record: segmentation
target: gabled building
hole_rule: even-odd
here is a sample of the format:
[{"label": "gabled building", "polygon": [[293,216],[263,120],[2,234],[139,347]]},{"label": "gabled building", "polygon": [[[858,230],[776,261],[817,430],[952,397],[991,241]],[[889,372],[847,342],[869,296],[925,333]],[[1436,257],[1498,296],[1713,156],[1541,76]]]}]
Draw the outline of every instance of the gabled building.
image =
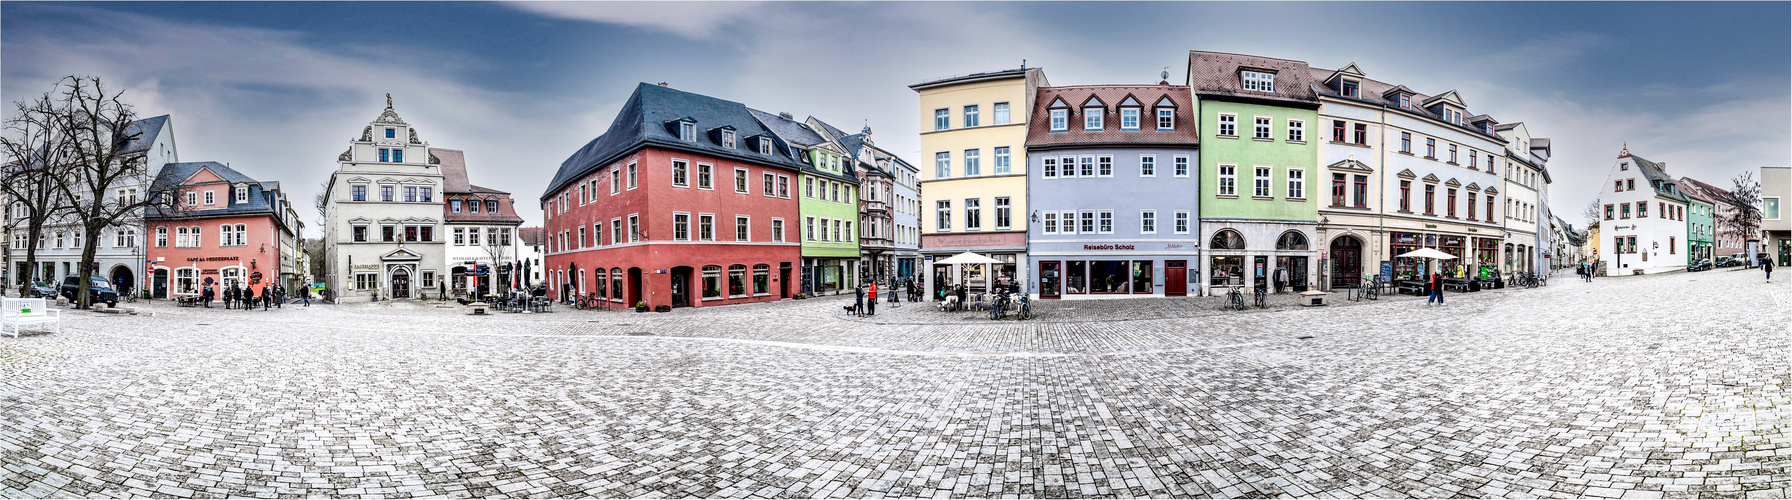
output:
[{"label": "gabled building", "polygon": [[1501,166],[1505,196],[1503,224],[1508,234],[1500,269],[1507,273],[1521,272],[1530,273],[1542,272],[1550,267],[1548,250],[1553,239],[1545,222],[1549,218],[1544,204],[1547,199],[1547,187],[1550,181],[1545,164],[1551,151],[1549,139],[1533,137],[1524,123],[1495,124],[1493,129],[1506,142]]},{"label": "gabled building", "polygon": [[1031,282],[1025,262],[1029,221],[1025,142],[1036,89],[1049,85],[1041,68],[1023,68],[970,74],[927,81],[908,87],[918,94],[921,154],[931,157],[931,168],[921,168],[922,228],[922,253],[924,262],[936,262],[969,250],[998,261],[994,264],[929,264],[923,272],[928,297],[936,297],[945,286],[963,285],[972,290],[992,290],[999,285]]},{"label": "gabled building", "polygon": [[177,197],[173,205],[152,207],[146,216],[149,241],[147,256],[153,267],[152,294],[154,298],[194,296],[209,288],[220,297],[225,289],[244,288],[254,290],[259,297],[268,286],[279,283],[292,293],[301,285],[296,241],[304,226],[276,184],[256,181],[218,162],[168,163],[159,170],[151,190]]},{"label": "gabled building", "polygon": [[421,292],[439,290],[446,256],[439,234],[443,221],[443,208],[438,198],[443,182],[438,158],[431,157],[429,143],[420,140],[416,130],[395,113],[389,94],[386,107],[338,157],[338,170],[333,172],[325,193],[326,294],[338,302],[417,298]]},{"label": "gabled building", "polygon": [[1203,293],[1217,293],[1214,288],[1236,286],[1270,288],[1276,269],[1288,269],[1292,290],[1305,291],[1318,283],[1317,253],[1312,243],[1316,234],[1318,194],[1309,182],[1321,171],[1315,163],[1318,157],[1317,140],[1309,135],[1320,105],[1309,65],[1301,61],[1215,52],[1190,51],[1187,81],[1195,97],[1199,133],[1201,241],[1207,242],[1199,274]]},{"label": "gabled building", "polygon": [[532,289],[537,285],[544,284],[542,270],[543,262],[542,258],[546,243],[545,227],[524,227],[517,230],[518,245],[517,249],[519,262],[521,262],[522,270],[519,277],[523,289]]},{"label": "gabled building", "polygon": [[1627,148],[1620,151],[1603,186],[1607,189],[1599,200],[1604,214],[1601,240],[1597,241],[1603,272],[1610,275],[1650,274],[1684,269],[1686,262],[1682,246],[1687,239],[1686,212],[1690,201],[1656,163],[1630,153]]},{"label": "gabled building", "polygon": [[795,151],[764,126],[740,103],[644,83],[636,88],[607,130],[566,159],[540,199],[546,214],[547,247],[544,267],[551,294],[559,298],[593,297],[621,307],[637,305],[683,307],[778,300],[797,293],[795,267],[802,260],[802,249],[789,225],[800,220],[799,204],[787,186],[805,170]]},{"label": "gabled building", "polygon": [[1733,217],[1737,209],[1733,195],[1730,191],[1702,181],[1688,177],[1680,177],[1678,183],[1683,192],[1689,195],[1697,194],[1702,200],[1708,200],[1713,206],[1712,215],[1714,256],[1729,256],[1746,252],[1745,244],[1748,238],[1742,237],[1727,229],[1722,221]]},{"label": "gabled building", "polygon": [[516,214],[510,193],[471,184],[463,151],[432,147],[431,155],[439,160],[443,179],[443,205],[446,240],[446,260],[441,268],[448,270],[448,279],[440,292],[456,296],[500,294],[514,287],[522,287],[514,275],[519,264],[519,248],[515,233],[524,220]]},{"label": "gabled building", "polygon": [[[856,160],[861,172],[861,258],[867,277],[882,282],[890,279],[913,280],[919,267],[920,231],[919,169],[893,154],[874,145],[871,128],[868,124],[858,134],[834,136],[835,140]],[[843,134],[839,130],[818,121],[821,129],[833,134]]]},{"label": "gabled building", "polygon": [[1182,296],[1200,288],[1199,273],[1190,274],[1191,265],[1199,267],[1200,178],[1195,103],[1188,86],[1171,86],[1167,81],[1152,85],[1107,85],[1038,87],[1026,142],[1029,204],[1037,221],[1029,226],[1027,256],[1034,279],[1030,286],[1040,298],[1090,298],[1140,296]]},{"label": "gabled building", "polygon": [[1717,255],[1716,250],[1717,229],[1715,217],[1717,202],[1690,178],[1682,177],[1675,183],[1679,191],[1689,200],[1686,218],[1687,239],[1685,252],[1688,263],[1695,263],[1702,259],[1712,259],[1714,263]]},{"label": "gabled building", "polygon": [[[859,179],[855,167],[856,161],[841,146],[811,124],[797,121],[788,113],[774,114],[748,109],[761,126],[788,148],[802,167],[792,194],[799,202],[802,256],[801,290],[808,294],[836,293],[859,285],[859,240],[855,227],[860,213],[857,198]],[[764,189],[791,191],[791,186],[775,187],[773,178],[766,176]]]}]

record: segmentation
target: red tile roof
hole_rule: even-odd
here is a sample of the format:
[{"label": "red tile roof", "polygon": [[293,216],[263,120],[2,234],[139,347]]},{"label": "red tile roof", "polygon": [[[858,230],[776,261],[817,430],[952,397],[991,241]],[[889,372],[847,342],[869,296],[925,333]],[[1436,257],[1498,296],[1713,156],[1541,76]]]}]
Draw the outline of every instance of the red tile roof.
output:
[{"label": "red tile roof", "polygon": [[[1027,147],[1119,145],[1196,145],[1198,141],[1194,104],[1189,86],[1159,85],[1105,85],[1045,87],[1038,88],[1027,140]],[[1100,101],[1104,110],[1103,129],[1099,131],[1083,130],[1084,105],[1092,97]],[[1129,98],[1136,102],[1141,112],[1139,130],[1120,130],[1120,109]],[[1174,131],[1157,131],[1155,109],[1165,98],[1174,106],[1176,126]],[[1067,131],[1050,132],[1049,109],[1060,100],[1069,107],[1069,126]]]}]

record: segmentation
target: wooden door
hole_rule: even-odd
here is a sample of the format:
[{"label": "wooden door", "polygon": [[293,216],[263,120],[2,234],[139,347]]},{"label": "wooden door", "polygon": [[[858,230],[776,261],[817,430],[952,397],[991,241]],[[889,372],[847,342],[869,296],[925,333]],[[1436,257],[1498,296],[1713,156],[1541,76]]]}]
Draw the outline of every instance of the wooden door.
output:
[{"label": "wooden door", "polygon": [[1178,261],[1165,261],[1165,296],[1186,296],[1187,288],[1186,261]]}]

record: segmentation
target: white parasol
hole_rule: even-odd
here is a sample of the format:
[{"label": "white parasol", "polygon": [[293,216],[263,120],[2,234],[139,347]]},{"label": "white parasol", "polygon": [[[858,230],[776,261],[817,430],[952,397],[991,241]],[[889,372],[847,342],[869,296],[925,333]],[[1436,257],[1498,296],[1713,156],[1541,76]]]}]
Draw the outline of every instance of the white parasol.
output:
[{"label": "white parasol", "polygon": [[1413,251],[1396,256],[1402,258],[1423,258],[1449,260],[1457,257],[1431,248],[1425,248]]},{"label": "white parasol", "polygon": [[967,251],[936,262],[936,264],[990,264],[1003,263],[1001,261],[982,255],[973,252]]}]

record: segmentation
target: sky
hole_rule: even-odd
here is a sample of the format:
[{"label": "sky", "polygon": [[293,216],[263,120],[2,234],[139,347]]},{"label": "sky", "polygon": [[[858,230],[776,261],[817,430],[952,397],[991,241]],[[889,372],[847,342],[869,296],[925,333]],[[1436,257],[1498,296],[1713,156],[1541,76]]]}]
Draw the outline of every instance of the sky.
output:
[{"label": "sky", "polygon": [[604,131],[637,83],[648,82],[743,103],[757,109],[814,116],[850,131],[869,125],[879,146],[918,162],[918,97],[906,86],[938,77],[1019,67],[1042,67],[1053,85],[1155,83],[1166,68],[1173,83],[1184,83],[1188,50],[1211,50],[1299,60],[1329,70],[1355,62],[1369,77],[1433,95],[1456,89],[1474,114],[1489,114],[1502,123],[1524,122],[1534,136],[1552,138],[1550,204],[1558,216],[1579,228],[1620,148],[1669,166],[1669,173],[1723,186],[1743,171],[1792,161],[1792,2],[1748,2],[1124,3],[878,2],[833,3],[565,2],[531,3],[418,2],[170,2],[104,3],[0,2],[0,99],[10,103],[43,94],[63,75],[90,75],[127,89],[126,98],[142,116],[170,114],[181,161],[220,161],[258,180],[282,182],[315,237],[320,233],[312,199],[337,165],[334,159],[382,109],[389,92],[399,113],[431,146],[464,150],[473,184],[511,192],[528,226],[542,223],[539,198],[561,161]]}]

